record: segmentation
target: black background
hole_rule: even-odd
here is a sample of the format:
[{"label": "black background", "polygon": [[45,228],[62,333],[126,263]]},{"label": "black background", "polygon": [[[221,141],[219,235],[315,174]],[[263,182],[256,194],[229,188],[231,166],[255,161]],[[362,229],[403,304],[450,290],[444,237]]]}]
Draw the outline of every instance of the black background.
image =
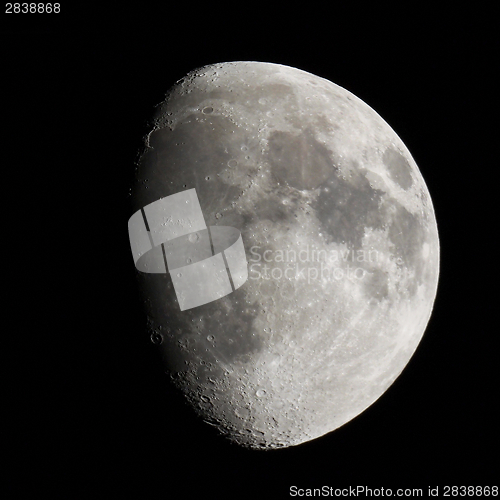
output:
[{"label": "black background", "polygon": [[[4,149],[3,180],[4,218],[5,340],[16,340],[16,349],[7,352],[8,375],[4,378],[6,423],[4,429],[9,466],[6,499],[51,494],[65,498],[94,497],[175,498],[288,498],[290,485],[306,488],[359,486],[411,488],[450,485],[492,486],[498,479],[498,325],[491,320],[496,309],[497,212],[495,183],[498,167],[493,100],[493,75],[499,54],[492,13],[465,6],[439,11],[429,7],[363,6],[289,4],[275,9],[259,4],[186,4],[177,9],[140,4],[62,3],[61,14],[3,15],[3,53]],[[418,164],[433,199],[441,242],[441,274],[434,311],[420,346],[402,375],[374,405],[337,431],[301,446],[267,452],[249,451],[228,443],[192,413],[170,386],[147,333],[135,284],[126,226],[129,215],[127,193],[135,162],[155,106],[173,83],[198,66],[233,60],[265,61],[289,65],[324,77],[354,93],[378,112],[402,138]]]}]

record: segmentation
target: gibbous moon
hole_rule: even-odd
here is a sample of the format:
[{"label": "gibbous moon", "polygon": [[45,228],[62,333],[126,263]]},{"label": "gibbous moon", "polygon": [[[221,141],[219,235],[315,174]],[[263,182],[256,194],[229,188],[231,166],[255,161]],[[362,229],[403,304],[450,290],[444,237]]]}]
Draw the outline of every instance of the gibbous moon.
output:
[{"label": "gibbous moon", "polygon": [[[184,236],[185,266],[205,242],[212,258],[222,268],[219,274],[203,263],[190,268],[190,285],[209,298],[204,304],[198,296],[182,311],[179,297],[187,298],[173,271],[149,272],[134,270],[144,302],[152,341],[164,360],[166,369],[199,416],[234,442],[246,447],[266,449],[297,445],[333,431],[363,412],[387,390],[410,360],[424,333],[435,299],[439,269],[439,244],[435,216],[428,189],[416,164],[403,142],[377,113],[350,92],[322,78],[285,65],[257,62],[230,62],[207,66],[193,71],[174,85],[158,108],[137,167],[130,217],[136,212],[146,247],[157,245],[151,219],[146,226],[149,206],[169,196],[156,227],[178,229]],[[177,205],[171,214],[165,206],[186,196],[198,197],[197,214],[205,219],[195,231],[190,216]],[[238,286],[232,269],[228,244],[241,241],[239,259],[243,261]],[[231,240],[217,250],[213,234],[231,233]],[[153,248],[162,260],[162,247],[168,261],[167,244]]]}]

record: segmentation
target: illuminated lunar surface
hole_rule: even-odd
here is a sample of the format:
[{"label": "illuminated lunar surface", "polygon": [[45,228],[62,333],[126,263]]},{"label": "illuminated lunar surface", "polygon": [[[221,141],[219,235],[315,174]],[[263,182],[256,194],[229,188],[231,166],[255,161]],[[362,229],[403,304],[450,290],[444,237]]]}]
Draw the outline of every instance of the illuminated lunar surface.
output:
[{"label": "illuminated lunar surface", "polygon": [[232,226],[241,231],[248,262],[248,281],[236,291],[213,302],[181,312],[169,274],[137,274],[153,338],[172,378],[201,417],[233,441],[247,447],[268,449],[296,445],[326,434],[350,421],[378,399],[401,373],[417,347],[427,325],[435,297],[439,270],[439,246],[436,222],[429,192],[413,158],[397,135],[377,113],[350,92],[322,78],[291,67],[261,62],[234,62],[211,65],[192,72],[174,86],[158,109],[137,168],[137,180],[131,191],[132,213],[159,198],[195,187],[208,226]]}]

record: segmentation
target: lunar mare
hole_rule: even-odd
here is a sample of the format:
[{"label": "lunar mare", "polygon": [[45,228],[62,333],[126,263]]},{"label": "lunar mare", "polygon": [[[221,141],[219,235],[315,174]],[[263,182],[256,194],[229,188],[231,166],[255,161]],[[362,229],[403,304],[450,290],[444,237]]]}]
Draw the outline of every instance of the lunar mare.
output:
[{"label": "lunar mare", "polygon": [[216,301],[180,312],[169,275],[136,273],[154,342],[163,356],[168,373],[201,417],[234,442],[250,448],[266,449],[296,445],[331,432],[360,414],[383,394],[406,366],[422,337],[432,311],[439,272],[439,246],[436,222],[430,195],[418,167],[400,138],[376,112],[348,91],[331,82],[301,70],[277,64],[254,62],[229,62],[197,69],[175,84],[158,108],[138,164],[131,199],[131,213],[161,198],[195,187],[208,226],[232,226],[241,232],[248,264],[248,281],[232,293]]}]

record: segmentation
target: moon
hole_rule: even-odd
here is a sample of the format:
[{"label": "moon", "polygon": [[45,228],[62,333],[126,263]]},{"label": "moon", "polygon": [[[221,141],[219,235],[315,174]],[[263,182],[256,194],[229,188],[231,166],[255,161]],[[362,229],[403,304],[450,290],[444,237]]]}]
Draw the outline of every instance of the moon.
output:
[{"label": "moon", "polygon": [[240,230],[247,261],[248,278],[242,286],[217,300],[181,312],[170,274],[135,272],[147,316],[149,332],[171,378],[201,418],[233,442],[252,449],[270,449],[298,445],[335,430],[363,412],[387,390],[409,362],[424,333],[434,304],[439,272],[439,242],[435,216],[429,192],[414,159],[391,127],[368,105],[348,91],[327,80],[304,71],[279,64],[243,61],[214,64],[192,71],[173,86],[157,109],[138,161],[130,198],[132,213],[164,197],[195,189],[208,227],[229,226]]}]

